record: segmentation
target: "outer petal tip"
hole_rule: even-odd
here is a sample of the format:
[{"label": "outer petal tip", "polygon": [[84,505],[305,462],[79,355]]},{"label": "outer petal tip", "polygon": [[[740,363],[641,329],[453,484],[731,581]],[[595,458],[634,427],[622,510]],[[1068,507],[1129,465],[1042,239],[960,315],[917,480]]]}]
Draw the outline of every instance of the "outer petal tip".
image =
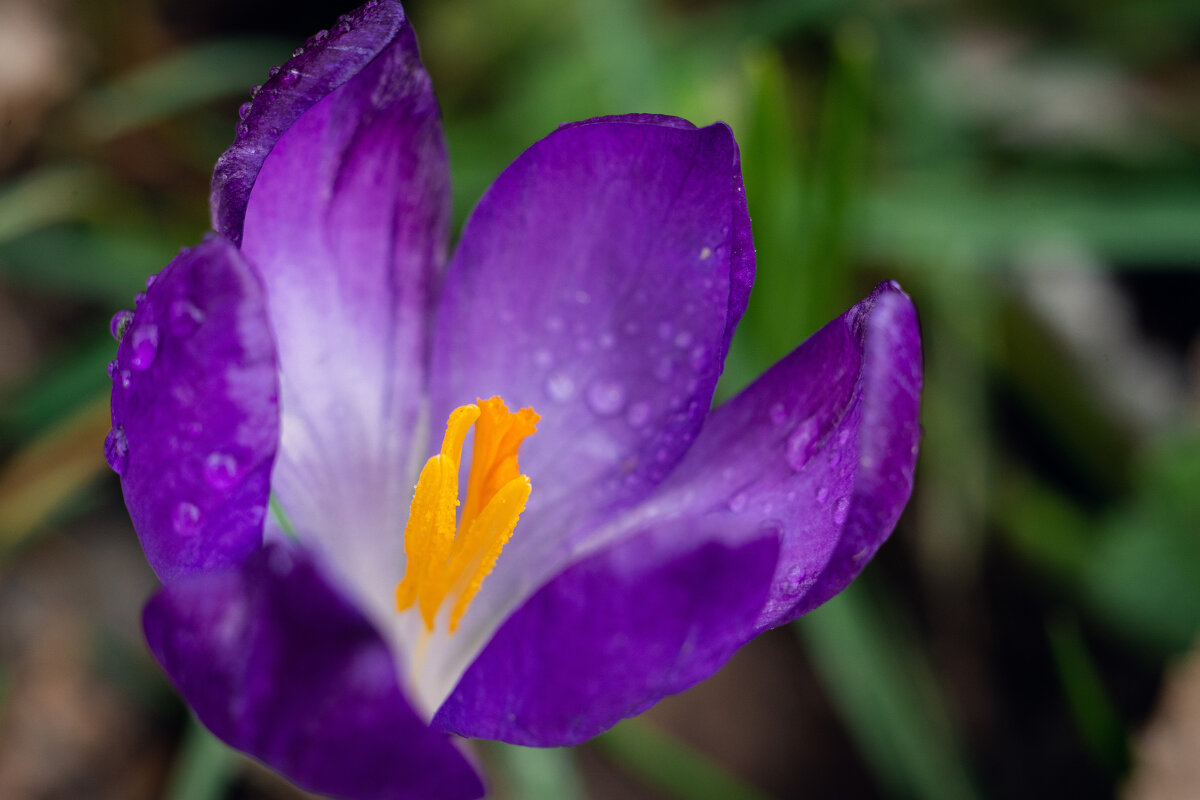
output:
[{"label": "outer petal tip", "polygon": [[216,163],[210,200],[213,227],[236,244],[241,245],[245,212],[248,198],[262,164],[280,138],[300,116],[323,98],[355,76],[369,63],[397,41],[415,50],[415,41],[400,4],[391,0],[374,0],[339,18],[334,26],[313,36],[283,65],[272,69],[266,82],[255,91],[245,114],[237,127],[235,141]]}]

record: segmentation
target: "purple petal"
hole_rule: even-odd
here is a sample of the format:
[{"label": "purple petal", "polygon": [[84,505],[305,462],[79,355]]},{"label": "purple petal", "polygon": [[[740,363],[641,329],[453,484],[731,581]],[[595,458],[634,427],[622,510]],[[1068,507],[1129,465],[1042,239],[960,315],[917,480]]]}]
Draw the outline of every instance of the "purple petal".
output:
[{"label": "purple petal", "polygon": [[263,280],[272,325],[279,345],[282,421],[281,446],[273,477],[273,490],[298,531],[313,532],[310,544],[323,552],[347,586],[365,587],[381,606],[391,606],[391,593],[403,569],[402,530],[416,477],[411,445],[420,428],[420,412],[426,393],[427,328],[433,283],[444,258],[449,209],[448,173],[440,119],[428,76],[420,64],[413,33],[405,22],[383,50],[347,82],[305,112],[278,141],[262,165],[247,206],[242,251]]},{"label": "purple petal", "polygon": [[213,227],[239,245],[242,241],[243,223],[248,199],[262,165],[280,137],[312,106],[362,71],[364,67],[402,38],[411,39],[412,34],[399,4],[390,0],[366,5],[340,19],[332,29],[316,36],[287,63],[272,71],[271,77],[257,90],[243,120],[238,126],[236,140],[218,161],[214,172],[211,201]]},{"label": "purple petal", "polygon": [[238,562],[261,545],[271,469],[279,433],[275,348],[269,328],[260,284],[235,247],[222,237],[212,236],[170,262],[139,301],[133,320],[123,335],[113,375],[112,412],[114,427],[107,446],[110,462],[120,474],[126,503],[149,562],[163,582]]},{"label": "purple petal", "polygon": [[832,321],[734,399],[716,410],[675,474],[659,490],[662,498],[700,497],[709,514],[725,515],[732,525],[777,525],[783,532],[782,552],[772,594],[756,627],[760,630],[782,624],[816,607],[847,586],[892,531],[911,494],[920,430],[918,418],[922,371],[919,328],[912,301],[893,283],[885,283],[839,318]]},{"label": "purple petal", "polygon": [[[921,361],[915,312],[909,299],[893,284],[884,284],[860,304],[830,323],[735,399],[715,412],[675,473],[645,500],[581,542],[595,554],[555,578],[504,623],[435,717],[435,724],[463,735],[491,737],[524,744],[557,745],[576,742],[711,674],[740,645],[762,630],[798,617],[845,587],[891,531],[910,494],[919,430],[917,419]],[[679,562],[674,554],[695,547],[692,560]]]},{"label": "purple petal", "polygon": [[[705,539],[704,521],[689,520],[684,524],[660,526],[574,565],[531,598],[499,631],[434,717],[434,726],[463,735],[535,746],[572,745],[588,739],[622,719],[641,712],[666,695],[684,690],[718,669],[745,640],[765,600],[778,555],[777,532],[765,529],[759,539],[733,547]],[[701,543],[680,554],[680,545],[691,538]]]},{"label": "purple petal", "polygon": [[204,724],[225,742],[266,762],[305,789],[352,800],[461,799],[480,797],[484,790],[479,777],[448,737],[429,728],[414,712],[399,689],[391,654],[372,626],[328,585],[302,551],[272,544],[238,568],[203,575],[166,587],[151,599],[144,612],[145,635],[156,658]]},{"label": "purple petal", "polygon": [[561,128],[525,152],[493,184],[471,217],[448,273],[437,319],[431,385],[435,425],[456,405],[498,393],[511,407],[532,406],[542,415],[538,433],[522,445],[521,466],[533,483],[533,496],[513,539],[467,616],[507,612],[547,580],[571,554],[572,539],[609,511],[640,499],[665,476],[687,449],[707,413],[734,326],[743,311],[754,267],[737,145],[725,124],[696,129],[680,119],[638,116],[595,120]]}]

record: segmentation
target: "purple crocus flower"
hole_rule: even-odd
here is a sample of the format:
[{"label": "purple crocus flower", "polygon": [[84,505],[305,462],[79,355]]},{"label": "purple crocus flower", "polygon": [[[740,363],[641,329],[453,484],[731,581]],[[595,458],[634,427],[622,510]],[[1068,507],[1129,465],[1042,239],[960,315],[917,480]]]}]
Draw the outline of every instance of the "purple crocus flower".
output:
[{"label": "purple crocus flower", "polygon": [[172,261],[114,326],[119,338],[107,451],[147,558],[163,583],[143,615],[149,648],[197,715],[219,738],[271,765],[307,789],[346,798],[473,798],[484,788],[456,737],[482,737],[533,746],[576,744],[712,674],[749,638],[811,610],[847,585],[891,531],[910,494],[917,446],[921,362],[914,306],[895,284],[885,284],[807,341],[736,398],[710,412],[714,388],[752,283],[754,254],[736,143],[722,123],[699,129],[677,118],[631,114],[564,125],[521,155],[485,193],[444,270],[449,215],[447,162],[437,105],[400,5],[372,1],[310,40],[244,107],[236,141],[217,164],[212,193],[214,234]]}]

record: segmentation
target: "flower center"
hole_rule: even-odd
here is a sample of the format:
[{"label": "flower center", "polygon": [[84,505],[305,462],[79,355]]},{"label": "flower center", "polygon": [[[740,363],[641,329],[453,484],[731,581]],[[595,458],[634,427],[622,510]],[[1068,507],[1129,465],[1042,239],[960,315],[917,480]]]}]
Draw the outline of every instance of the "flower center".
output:
[{"label": "flower center", "polygon": [[[450,596],[455,598],[448,622],[452,634],[510,538],[532,490],[528,477],[519,473],[517,450],[524,439],[535,432],[539,415],[528,407],[511,414],[499,396],[455,409],[449,417],[441,451],[426,462],[416,485],[404,538],[408,569],[396,589],[397,610],[403,612],[416,604],[428,632],[432,632],[438,611]],[[473,424],[475,434],[470,476],[461,519],[457,520],[460,457],[466,435]]]}]

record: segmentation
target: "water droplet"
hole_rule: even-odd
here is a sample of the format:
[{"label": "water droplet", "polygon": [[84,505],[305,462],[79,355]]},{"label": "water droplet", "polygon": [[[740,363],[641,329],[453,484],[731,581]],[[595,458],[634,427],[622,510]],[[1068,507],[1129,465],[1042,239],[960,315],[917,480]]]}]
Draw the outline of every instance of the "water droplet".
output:
[{"label": "water droplet", "polygon": [[319,44],[323,42],[329,37],[329,30],[320,30],[309,38],[308,43],[310,46]]},{"label": "water droplet", "polygon": [[712,249],[706,246],[701,249],[699,256],[700,260],[707,260],[712,254]]},{"label": "water droplet", "polygon": [[144,371],[151,366],[156,356],[159,342],[159,334],[157,326],[152,324],[146,324],[133,329],[131,343],[132,354],[130,358],[130,364],[135,370]]},{"label": "water droplet", "polygon": [[248,101],[239,106],[238,113],[239,119],[244,120],[249,114],[253,106],[252,102]]},{"label": "water droplet", "polygon": [[114,339],[120,341],[126,331],[134,316],[132,311],[122,309],[115,313],[110,321],[110,332]]},{"label": "water droplet", "polygon": [[277,65],[271,67],[268,71],[268,77],[272,78],[279,74],[281,70],[281,67]]},{"label": "water droplet", "polygon": [[126,369],[120,371],[120,380],[122,388],[128,389],[131,385],[132,379],[130,370]]},{"label": "water droplet", "polygon": [[659,324],[657,330],[660,338],[665,341],[671,338],[673,331],[671,323],[664,321]]},{"label": "water droplet", "polygon": [[575,290],[573,297],[576,303],[583,305],[589,304],[591,301],[591,295],[586,291],[581,289],[576,291]]},{"label": "water droplet", "polygon": [[112,379],[115,377],[117,370],[117,362],[115,359],[107,363],[107,373],[109,378]]},{"label": "water droplet", "polygon": [[280,78],[281,82],[285,85],[293,85],[300,79],[301,73],[298,69],[292,68],[284,72]]},{"label": "water droplet", "polygon": [[640,326],[636,321],[630,320],[625,323],[623,327],[624,332],[628,335],[634,335],[640,330]]},{"label": "water droplet", "polygon": [[690,358],[690,363],[693,368],[698,370],[704,367],[707,361],[707,349],[702,345],[698,345],[691,351]]},{"label": "water droplet", "polygon": [[544,324],[547,331],[554,333],[562,331],[564,327],[564,322],[562,318],[557,316],[551,316],[546,319]]},{"label": "water droplet", "polygon": [[178,336],[186,336],[194,332],[204,318],[204,313],[186,298],[178,298],[172,302],[169,308],[169,325],[172,332]]},{"label": "water droplet", "polygon": [[794,567],[787,573],[787,580],[794,588],[798,589],[803,585],[806,575],[806,573],[803,567]]},{"label": "water droplet", "polygon": [[249,134],[250,128],[248,124],[243,121],[236,126],[236,135],[238,139],[244,139]]},{"label": "water droplet", "polygon": [[533,359],[535,364],[540,367],[548,367],[552,361],[552,356],[549,350],[544,349],[540,349],[534,352]]},{"label": "water droplet", "polygon": [[815,420],[810,417],[800,423],[788,438],[785,451],[786,460],[792,469],[798,471],[802,469],[814,453],[817,444],[818,432]]},{"label": "water droplet", "polygon": [[728,503],[728,506],[730,510],[736,513],[741,512],[745,508],[748,501],[747,495],[743,492],[739,492],[731,497]]},{"label": "water droplet", "polygon": [[555,373],[549,377],[546,383],[546,391],[548,396],[553,400],[557,402],[564,402],[571,398],[574,392],[575,387],[574,382],[570,377],[563,373]]},{"label": "water droplet", "polygon": [[843,496],[836,501],[834,508],[834,520],[836,524],[841,525],[845,523],[847,519],[850,503],[848,497]]},{"label": "water droplet", "polygon": [[587,398],[589,407],[597,414],[603,416],[610,416],[618,413],[623,409],[625,402],[625,391],[623,385],[619,382],[607,379],[598,379],[588,387]]},{"label": "water droplet", "polygon": [[110,467],[116,474],[121,475],[125,471],[128,461],[128,443],[122,427],[118,426],[110,430],[105,441],[105,457]]},{"label": "water droplet", "polygon": [[615,346],[616,338],[614,334],[609,331],[605,331],[598,337],[597,341],[601,349],[608,350]]},{"label": "water droplet", "polygon": [[182,501],[175,508],[172,514],[172,524],[174,529],[178,534],[185,535],[193,534],[200,529],[201,513],[196,504],[186,501]]},{"label": "water droplet", "polygon": [[824,504],[828,500],[829,492],[828,488],[824,486],[818,488],[816,495],[817,503]]},{"label": "water droplet", "polygon": [[686,331],[680,331],[674,338],[674,345],[682,349],[689,347],[691,345],[693,338],[691,333]]},{"label": "water droplet", "polygon": [[145,292],[139,292],[134,296],[135,310],[141,307],[145,301],[147,296]]},{"label": "water droplet", "polygon": [[626,418],[627,422],[634,428],[639,428],[645,425],[649,421],[651,414],[651,409],[648,403],[640,401],[632,404],[627,411]]},{"label": "water droplet", "polygon": [[781,402],[777,402],[770,407],[769,412],[769,417],[772,423],[776,425],[782,424],[785,421],[787,416],[785,407]]},{"label": "water droplet", "polygon": [[654,374],[657,379],[664,382],[671,378],[674,371],[674,361],[669,357],[664,357],[655,365]]},{"label": "water droplet", "polygon": [[305,48],[302,46],[293,50],[292,55],[293,58],[298,57],[304,54]]},{"label": "water droplet", "polygon": [[340,20],[335,26],[334,30],[336,34],[343,35],[351,30],[351,23],[347,20]]},{"label": "water droplet", "polygon": [[204,476],[207,483],[215,489],[223,491],[233,486],[238,477],[239,467],[237,460],[231,455],[217,451],[209,454],[204,462]]},{"label": "water droplet", "polygon": [[158,276],[156,272],[147,276],[145,280],[145,289],[148,291],[156,281]]}]

